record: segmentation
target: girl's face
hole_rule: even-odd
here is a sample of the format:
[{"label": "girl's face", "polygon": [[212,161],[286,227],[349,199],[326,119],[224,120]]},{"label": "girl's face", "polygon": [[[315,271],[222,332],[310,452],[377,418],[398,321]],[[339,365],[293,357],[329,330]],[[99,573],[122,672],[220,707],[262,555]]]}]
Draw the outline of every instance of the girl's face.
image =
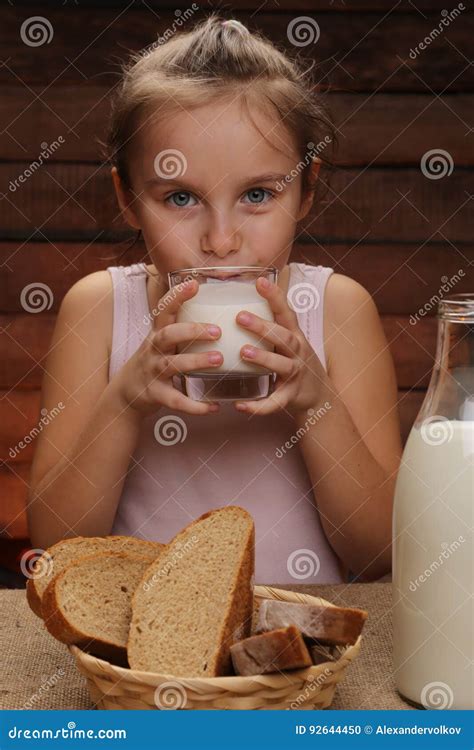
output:
[{"label": "girl's face", "polygon": [[[285,181],[300,160],[286,129],[260,112],[251,113],[264,138],[242,112],[240,102],[206,105],[191,111],[181,111],[163,124],[146,123],[139,132],[130,171],[132,192],[124,191],[114,167],[112,172],[119,203],[128,222],[137,229],[141,229],[149,255],[156,269],[162,274],[182,268],[209,266],[273,265],[282,270],[290,254],[297,222],[310,210],[313,194],[302,195],[300,175]],[[313,163],[313,175],[317,174],[319,164]],[[282,190],[276,189],[277,184],[284,185]]]}]

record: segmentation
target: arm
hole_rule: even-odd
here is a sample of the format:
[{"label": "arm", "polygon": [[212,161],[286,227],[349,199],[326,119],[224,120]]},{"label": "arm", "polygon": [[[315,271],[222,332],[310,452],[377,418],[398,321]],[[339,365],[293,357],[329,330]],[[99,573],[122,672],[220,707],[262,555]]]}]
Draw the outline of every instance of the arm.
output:
[{"label": "arm", "polygon": [[138,436],[139,418],[137,412],[124,408],[114,383],[108,381],[109,344],[112,326],[112,287],[109,272],[101,271],[82,279],[69,290],[62,302],[45,367],[42,388],[42,407],[50,411],[61,402],[65,406],[43,429],[38,438],[31,472],[27,511],[31,542],[35,547],[44,548],[67,536],[84,535],[105,535],[110,533],[127,470]]},{"label": "arm", "polygon": [[373,580],[390,571],[393,496],[396,477],[402,451],[397,408],[397,384],[392,360],[376,307],[369,293],[356,282],[345,276],[333,274],[328,282],[325,298],[325,349],[327,356],[327,375],[322,385],[320,397],[314,407],[316,412],[326,401],[331,405],[320,418],[309,421],[302,416],[296,416],[297,427],[305,429],[299,444],[314,488],[315,498],[325,532],[336,553],[361,580]]}]

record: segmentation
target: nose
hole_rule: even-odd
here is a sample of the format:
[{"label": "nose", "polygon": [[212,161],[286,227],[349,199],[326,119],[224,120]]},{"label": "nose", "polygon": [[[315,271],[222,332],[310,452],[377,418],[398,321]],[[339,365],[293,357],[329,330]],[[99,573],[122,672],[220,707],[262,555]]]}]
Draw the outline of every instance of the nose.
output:
[{"label": "nose", "polygon": [[224,258],[239,251],[241,243],[239,234],[232,221],[232,219],[228,213],[223,211],[216,211],[208,218],[208,222],[202,237],[201,244],[201,250],[205,253],[214,254],[220,258]]}]

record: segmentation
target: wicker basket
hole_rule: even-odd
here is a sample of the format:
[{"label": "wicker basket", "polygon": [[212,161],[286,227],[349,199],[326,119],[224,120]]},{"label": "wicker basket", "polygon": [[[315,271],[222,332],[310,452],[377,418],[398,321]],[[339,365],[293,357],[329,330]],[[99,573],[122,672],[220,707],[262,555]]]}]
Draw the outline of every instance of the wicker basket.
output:
[{"label": "wicker basket", "polygon": [[[98,709],[167,709],[239,709],[243,710],[274,709],[325,709],[332,703],[337,683],[343,679],[346,668],[359,653],[361,640],[360,636],[354,645],[337,649],[337,659],[302,669],[249,677],[233,676],[210,678],[180,678],[118,667],[84,652],[75,646],[69,646],[80,671],[86,677],[91,697]],[[283,601],[335,606],[324,599],[285,590],[257,585],[254,589],[255,599],[275,599]]]}]

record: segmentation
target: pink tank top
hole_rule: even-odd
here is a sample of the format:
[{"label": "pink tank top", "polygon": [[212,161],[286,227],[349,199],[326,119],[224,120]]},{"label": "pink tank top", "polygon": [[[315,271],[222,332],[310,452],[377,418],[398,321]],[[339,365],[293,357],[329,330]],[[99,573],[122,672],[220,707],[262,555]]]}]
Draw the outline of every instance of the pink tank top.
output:
[{"label": "pink tank top", "polygon": [[[315,502],[308,472],[297,443],[285,451],[281,450],[296,432],[294,420],[284,411],[261,417],[252,417],[236,411],[231,403],[220,404],[220,413],[204,417],[174,412],[163,406],[143,419],[135,451],[131,459],[111,533],[130,535],[166,543],[182,528],[205,512],[230,504],[245,507],[254,517],[256,535],[256,583],[338,583],[344,581],[343,568],[325,536]],[[110,380],[138,348],[151,327],[146,289],[146,264],[138,263],[127,267],[109,267],[113,282],[114,296],[113,334],[109,373]],[[319,293],[319,303],[315,309],[297,313],[299,325],[326,369],[323,341],[324,288],[333,268],[290,262],[289,289],[296,284],[310,283]]]}]

